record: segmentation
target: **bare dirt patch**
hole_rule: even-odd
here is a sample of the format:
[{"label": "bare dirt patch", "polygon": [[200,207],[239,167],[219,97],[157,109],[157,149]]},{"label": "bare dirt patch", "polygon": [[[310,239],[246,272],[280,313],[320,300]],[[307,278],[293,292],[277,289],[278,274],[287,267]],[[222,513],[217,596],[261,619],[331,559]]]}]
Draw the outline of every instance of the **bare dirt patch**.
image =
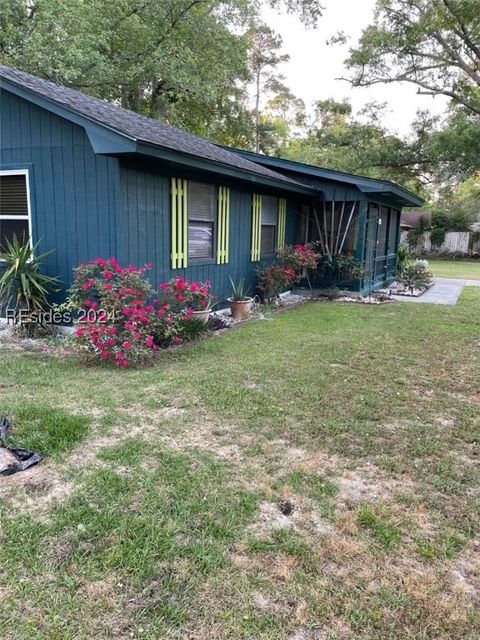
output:
[{"label": "bare dirt patch", "polygon": [[277,503],[263,502],[259,506],[259,512],[255,520],[250,527],[252,532],[260,536],[267,534],[280,529],[289,528],[296,528],[293,515],[289,516],[283,515]]},{"label": "bare dirt patch", "polygon": [[282,503],[265,501],[259,504],[259,513],[248,529],[256,536],[263,537],[267,536],[273,532],[282,529],[291,529],[295,531],[305,533],[312,538],[334,534],[335,530],[334,526],[323,517],[313,501],[299,495],[291,495],[288,499],[289,503],[293,506],[293,511],[288,515],[282,514]]},{"label": "bare dirt patch", "polygon": [[475,539],[454,563],[452,568],[450,569],[449,576],[453,585],[454,590],[464,594],[474,602],[480,602],[480,539]]},{"label": "bare dirt patch", "polygon": [[340,509],[348,509],[357,505],[363,502],[369,502],[384,501],[389,499],[396,493],[405,493],[413,490],[415,485],[411,479],[406,477],[399,479],[387,474],[373,464],[367,464],[345,472],[342,476],[337,479],[339,487],[338,505]]}]

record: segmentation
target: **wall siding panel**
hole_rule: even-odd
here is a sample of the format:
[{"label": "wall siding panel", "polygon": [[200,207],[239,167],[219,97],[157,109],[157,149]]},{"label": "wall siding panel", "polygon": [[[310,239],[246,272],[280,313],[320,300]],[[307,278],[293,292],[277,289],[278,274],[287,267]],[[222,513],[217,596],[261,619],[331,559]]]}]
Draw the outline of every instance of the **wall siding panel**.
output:
[{"label": "wall siding panel", "polygon": [[84,262],[101,255],[109,257],[116,254],[116,241],[118,232],[117,213],[120,209],[119,164],[117,159],[95,155],[83,129],[2,89],[0,96],[0,169],[27,168],[30,174],[32,217],[32,229],[34,242],[40,241],[40,252],[54,250],[47,260],[47,271],[53,275],[58,275],[67,286],[71,283],[72,269],[80,262]]},{"label": "wall siding panel", "polygon": [[[230,295],[229,275],[235,281],[244,276],[253,290],[255,279],[255,271],[260,263],[252,263],[250,259],[252,193],[230,189],[230,231],[229,262],[225,264],[217,264],[214,260],[195,264],[190,260],[187,269],[171,269],[170,247],[171,229],[170,178],[166,176],[121,166],[122,204],[122,227],[128,230],[124,237],[121,259],[141,265],[151,262],[155,265],[150,275],[152,282],[157,284],[178,275],[194,280],[211,280],[215,294],[223,301]],[[293,212],[287,212],[287,241],[295,241],[295,221]]]}]

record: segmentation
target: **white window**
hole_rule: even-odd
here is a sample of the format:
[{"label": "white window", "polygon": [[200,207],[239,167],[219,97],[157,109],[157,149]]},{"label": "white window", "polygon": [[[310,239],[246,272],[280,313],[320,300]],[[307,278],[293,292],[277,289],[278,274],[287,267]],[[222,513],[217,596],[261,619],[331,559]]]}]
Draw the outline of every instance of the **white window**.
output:
[{"label": "white window", "polygon": [[192,182],[188,182],[188,256],[190,260],[214,259],[214,244],[216,209],[216,204],[217,196],[215,187],[207,184]]},{"label": "white window", "polygon": [[6,170],[0,172],[0,251],[6,251],[6,241],[12,242],[14,236],[22,244],[31,239],[31,216],[29,187],[27,170]]}]

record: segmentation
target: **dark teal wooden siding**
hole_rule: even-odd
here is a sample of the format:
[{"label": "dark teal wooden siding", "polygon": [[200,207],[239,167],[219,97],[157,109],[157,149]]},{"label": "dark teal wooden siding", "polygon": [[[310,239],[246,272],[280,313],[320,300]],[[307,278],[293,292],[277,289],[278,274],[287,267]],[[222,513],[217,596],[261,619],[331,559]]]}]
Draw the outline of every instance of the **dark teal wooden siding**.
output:
[{"label": "dark teal wooden siding", "polygon": [[[151,276],[152,281],[157,284],[178,275],[194,280],[211,280],[215,294],[219,296],[220,300],[225,300],[230,294],[229,276],[235,281],[244,276],[253,290],[256,269],[260,263],[250,261],[252,193],[232,189],[230,196],[230,239],[229,264],[217,265],[214,261],[197,264],[190,261],[187,269],[171,269],[171,226],[170,178],[166,176],[143,170],[137,170],[127,167],[121,167],[122,206],[122,226],[125,231],[122,238],[120,258],[125,262],[139,265],[152,262],[154,266]],[[296,241],[296,214],[292,204],[287,213],[287,241]]]},{"label": "dark teal wooden siding", "polygon": [[24,168],[29,170],[32,217],[32,231],[34,242],[40,241],[40,252],[55,250],[48,259],[47,270],[53,275],[58,275],[66,286],[71,282],[72,269],[79,264],[97,256],[111,256],[117,253],[120,228],[117,223],[117,214],[121,207],[118,159],[95,154],[83,129],[2,89],[0,97],[0,169],[15,169]]}]

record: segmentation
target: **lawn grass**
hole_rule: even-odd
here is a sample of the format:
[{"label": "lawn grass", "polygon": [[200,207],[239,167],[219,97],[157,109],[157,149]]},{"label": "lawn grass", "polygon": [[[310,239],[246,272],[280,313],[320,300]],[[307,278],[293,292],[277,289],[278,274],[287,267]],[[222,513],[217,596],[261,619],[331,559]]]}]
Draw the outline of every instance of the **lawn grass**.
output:
[{"label": "lawn grass", "polygon": [[438,277],[480,280],[480,260],[475,260],[468,261],[460,260],[439,260],[429,259],[429,267],[433,274]]},{"label": "lawn grass", "polygon": [[[156,367],[126,371],[85,364],[74,358],[0,347],[0,411],[11,415],[15,442],[39,448],[47,457],[36,469],[1,480],[0,515],[0,626],[4,640],[96,638],[313,640],[318,639],[471,639],[479,637],[479,470],[480,288],[466,288],[455,307],[399,304],[380,306],[313,303],[161,355]],[[294,512],[284,516],[278,506],[289,500]]]}]

